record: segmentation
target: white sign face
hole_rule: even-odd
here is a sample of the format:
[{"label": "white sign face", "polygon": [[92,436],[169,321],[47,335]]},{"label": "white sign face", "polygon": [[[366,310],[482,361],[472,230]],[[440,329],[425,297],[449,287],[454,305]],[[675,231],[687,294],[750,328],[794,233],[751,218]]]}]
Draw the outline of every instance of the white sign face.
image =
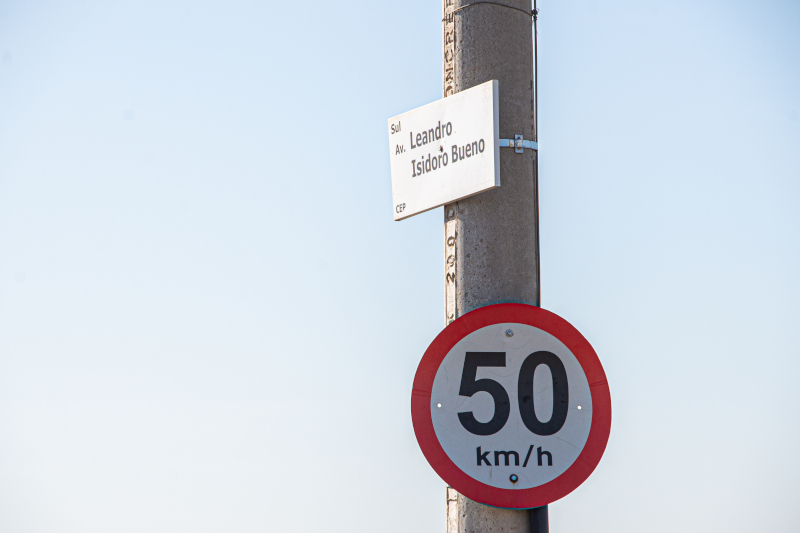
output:
[{"label": "white sign face", "polygon": [[530,325],[515,323],[501,323],[478,329],[461,340],[448,352],[436,374],[431,392],[431,413],[434,431],[445,453],[460,470],[475,480],[492,487],[518,490],[539,487],[561,476],[576,460],[586,444],[592,421],[592,396],[587,378],[577,358],[564,344],[551,334]]},{"label": "white sign face", "polygon": [[394,220],[400,220],[487,190],[500,186],[499,157],[499,124],[498,81],[493,80],[388,120]]}]

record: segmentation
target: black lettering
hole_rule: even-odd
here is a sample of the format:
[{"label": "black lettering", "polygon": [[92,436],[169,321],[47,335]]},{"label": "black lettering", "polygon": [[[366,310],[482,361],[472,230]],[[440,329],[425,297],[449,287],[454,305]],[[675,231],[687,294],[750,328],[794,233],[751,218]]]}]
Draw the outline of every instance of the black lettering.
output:
[{"label": "black lettering", "polygon": [[472,154],[474,155],[478,153],[478,144],[477,142],[473,142],[472,145]]},{"label": "black lettering", "polygon": [[[528,356],[521,365],[518,381],[518,399],[520,414],[524,425],[535,434],[543,436],[552,435],[558,432],[563,426],[568,415],[569,393],[566,369],[563,363],[555,354],[545,351],[537,351]],[[533,397],[533,382],[535,370],[541,364],[547,365],[551,371],[553,401],[552,414],[548,421],[542,423],[536,416]]]},{"label": "black lettering", "polygon": [[526,456],[523,464],[523,468],[526,467],[530,458],[534,445],[530,445],[529,449]]},{"label": "black lettering", "polygon": [[414,141],[413,132],[410,132],[410,139],[411,149],[413,149],[417,146],[414,143]]},{"label": "black lettering", "polygon": [[423,131],[422,136],[422,143],[423,145],[428,143],[428,138],[427,131]]},{"label": "black lettering", "polygon": [[458,156],[460,160],[463,160],[465,158],[464,151],[464,147],[459,147],[458,152]]},{"label": "black lettering", "polygon": [[442,156],[443,166],[447,166],[448,162],[448,155],[445,151]]},{"label": "black lettering", "polygon": [[452,133],[452,125],[449,121],[446,126],[446,132],[449,137]]},{"label": "black lettering", "polygon": [[459,420],[464,428],[471,433],[483,436],[492,435],[500,431],[508,420],[510,413],[510,405],[507,391],[496,381],[489,379],[476,379],[477,367],[506,367],[506,352],[466,352],[459,392],[460,396],[471,397],[478,392],[486,392],[491,395],[494,403],[494,413],[492,419],[487,422],[479,422],[471,411],[457,413]]},{"label": "black lettering", "polygon": [[416,160],[412,160],[411,165],[412,163],[412,177],[417,177],[415,176],[417,175],[415,171],[416,165],[415,167]]},{"label": "black lettering", "polygon": [[436,170],[437,169],[439,165],[438,158],[436,157],[435,156],[431,162],[432,170]]},{"label": "black lettering", "polygon": [[517,452],[513,451],[495,451],[494,453],[495,463],[495,467],[500,465],[499,461],[499,457],[503,454],[505,461],[505,466],[509,466],[509,455],[513,454],[515,461],[515,466],[519,466],[519,456]]},{"label": "black lettering", "polygon": [[458,160],[458,156],[457,145],[453,145],[452,148],[452,160],[453,162],[457,162]]},{"label": "black lettering", "polygon": [[430,155],[429,153],[425,161],[425,168],[426,172],[430,172],[431,170],[431,164]]},{"label": "black lettering", "polygon": [[465,153],[467,158],[471,157],[472,153],[471,152],[471,145],[469,144],[468,143],[465,147]]},{"label": "black lettering", "polygon": [[429,133],[428,139],[429,137],[429,142],[433,142],[431,141],[435,140],[435,132],[433,128],[431,128],[428,133]]},{"label": "black lettering", "polygon": [[491,464],[488,459],[487,456],[492,452],[488,451],[484,453],[481,453],[481,448],[480,446],[476,448],[477,460],[477,466],[482,466],[482,461],[485,461],[486,466],[491,466]]},{"label": "black lettering", "polygon": [[479,152],[481,153],[484,151],[485,145],[484,141],[485,140],[481,139],[478,144]]},{"label": "black lettering", "polygon": [[537,450],[538,460],[538,464],[539,466],[543,466],[543,456],[547,455],[548,465],[548,466],[552,466],[552,456],[550,452],[546,451],[542,451],[542,447],[538,447]]},{"label": "black lettering", "polygon": [[423,144],[422,141],[422,135],[418,133],[416,136],[417,147]]},{"label": "black lettering", "polygon": [[440,121],[439,121],[436,128],[435,129],[435,133],[436,137],[434,137],[438,140],[441,139],[442,133],[441,128],[442,130],[441,125]]}]

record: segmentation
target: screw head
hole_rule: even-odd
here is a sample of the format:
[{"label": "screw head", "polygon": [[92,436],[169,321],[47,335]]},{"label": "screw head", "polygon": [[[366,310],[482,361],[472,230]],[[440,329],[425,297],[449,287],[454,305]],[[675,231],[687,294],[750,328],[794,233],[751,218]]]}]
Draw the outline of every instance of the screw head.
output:
[{"label": "screw head", "polygon": [[509,478],[512,483],[516,483],[518,481],[518,477],[516,474],[512,474]]},{"label": "screw head", "polygon": [[507,329],[505,332],[506,337],[513,337],[514,333],[511,329]]}]

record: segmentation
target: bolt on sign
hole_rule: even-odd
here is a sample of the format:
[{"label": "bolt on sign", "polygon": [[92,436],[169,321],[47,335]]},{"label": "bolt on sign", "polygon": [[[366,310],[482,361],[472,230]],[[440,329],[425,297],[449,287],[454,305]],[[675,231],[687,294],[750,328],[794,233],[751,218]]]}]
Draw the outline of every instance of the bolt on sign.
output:
[{"label": "bolt on sign", "polygon": [[500,186],[499,155],[499,116],[498,81],[493,80],[392,118],[388,122],[394,220],[401,220],[423,212]]},{"label": "bolt on sign", "polygon": [[431,466],[450,486],[471,499],[495,507],[520,509],[544,506],[565,496],[582,484],[596,468],[606,448],[611,426],[611,404],[609,388],[601,363],[588,341],[569,322],[548,311],[524,304],[497,304],[476,309],[458,318],[440,333],[425,352],[415,375],[411,404],[413,424],[418,443]]}]

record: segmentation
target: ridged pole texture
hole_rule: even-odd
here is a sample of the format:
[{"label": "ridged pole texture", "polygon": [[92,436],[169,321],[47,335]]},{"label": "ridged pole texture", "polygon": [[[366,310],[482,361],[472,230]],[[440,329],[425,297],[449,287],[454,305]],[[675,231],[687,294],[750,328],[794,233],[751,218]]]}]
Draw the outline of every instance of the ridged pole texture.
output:
[{"label": "ridged pole texture", "polygon": [[[521,155],[510,148],[500,148],[500,187],[444,207],[445,236],[445,324],[476,308],[497,303],[514,302],[539,305],[538,204],[534,170],[535,151],[526,149]],[[499,138],[512,139],[518,134],[529,140],[534,139],[532,8],[530,0],[505,0],[501,2],[473,0],[443,0],[443,94],[447,97],[490,80],[499,80]],[[530,511],[499,509],[479,504],[447,488],[447,533],[530,533],[532,525]]]}]

